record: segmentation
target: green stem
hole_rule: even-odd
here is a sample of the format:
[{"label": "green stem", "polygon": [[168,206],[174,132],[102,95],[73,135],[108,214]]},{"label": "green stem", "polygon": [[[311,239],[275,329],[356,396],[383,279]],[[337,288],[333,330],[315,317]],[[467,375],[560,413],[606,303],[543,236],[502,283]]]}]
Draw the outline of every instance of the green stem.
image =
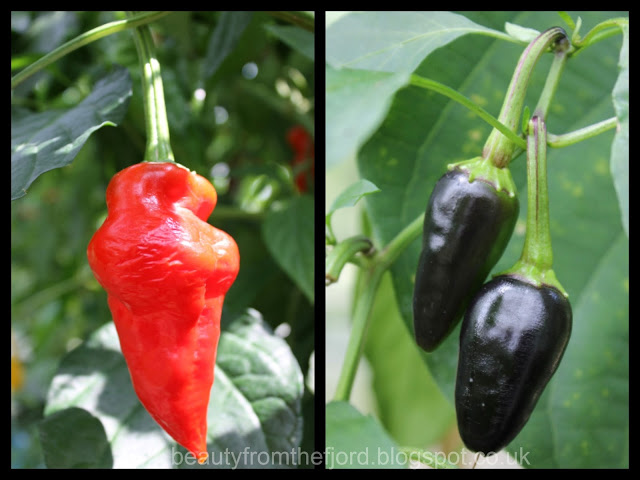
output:
[{"label": "green stem", "polygon": [[281,19],[305,29],[311,32],[314,32],[314,16],[312,12],[302,11],[267,11],[265,12],[277,18]]},{"label": "green stem", "polygon": [[[566,34],[561,27],[554,27],[543,32],[534,40],[530,44],[521,55],[507,92],[498,120],[512,131],[516,131],[520,120],[526,92],[533,69],[542,55],[552,45],[562,45],[562,49],[566,48],[564,44],[567,40]],[[494,165],[500,168],[506,167],[509,163],[517,144],[495,128],[488,137],[483,150],[483,158],[490,159]]]},{"label": "green stem", "polygon": [[353,321],[349,340],[335,394],[333,400],[340,401],[348,401],[353,385],[364,343],[365,335],[372,306],[375,299],[375,295],[385,270],[377,265],[369,271],[364,272],[363,287],[356,301],[353,317]]},{"label": "green stem", "polygon": [[384,248],[374,256],[369,269],[364,272],[363,279],[363,287],[356,301],[351,332],[334,399],[348,401],[352,388],[363,347],[369,318],[377,290],[384,273],[407,247],[422,234],[424,214],[421,214],[406,227]]},{"label": "green stem", "polygon": [[326,258],[325,268],[326,274],[325,273],[326,286],[337,281],[343,268],[357,253],[361,252],[369,256],[372,252],[373,246],[369,238],[362,235],[358,235],[344,240],[337,244],[329,253]]},{"label": "green stem", "polygon": [[534,109],[533,116],[538,116],[541,118],[547,118],[547,114],[552,100],[558,85],[568,57],[569,43],[564,41],[563,48],[557,48],[542,92],[539,98],[538,103]]},{"label": "green stem", "polygon": [[546,127],[542,118],[535,116],[529,122],[529,134],[527,138],[527,159],[528,199],[527,222],[525,242],[521,258],[523,262],[537,266],[541,269],[551,269],[553,260],[552,255],[549,216],[546,165]]},{"label": "green stem", "polygon": [[596,136],[617,127],[618,123],[617,117],[613,117],[591,125],[568,133],[558,135],[548,134],[548,146],[555,148],[565,147]]},{"label": "green stem", "polygon": [[244,210],[240,208],[226,205],[217,205],[211,216],[211,220],[213,223],[230,220],[235,221],[236,220],[254,222],[260,222],[264,220],[265,214],[264,212],[252,212]]},{"label": "green stem", "polygon": [[71,277],[67,279],[59,281],[52,285],[15,302],[12,306],[12,311],[16,318],[31,318],[35,312],[43,306],[55,300],[59,300],[62,296],[81,288],[86,288],[87,284],[93,281],[93,277],[88,267],[79,270]]},{"label": "green stem", "polygon": [[167,11],[157,11],[153,12],[144,12],[123,20],[112,22],[106,24],[88,31],[67,42],[36,61],[14,76],[11,80],[11,89],[13,89],[18,85],[34,74],[50,65],[62,57],[81,47],[98,40],[106,36],[131,28],[137,27],[154,21],[172,12]]},{"label": "green stem", "polygon": [[492,126],[510,139],[510,140],[523,149],[526,149],[526,141],[481,107],[457,91],[445,85],[433,80],[422,77],[416,74],[412,74],[410,78],[410,84],[416,86],[434,91],[448,97],[469,109]]},{"label": "green stem", "polygon": [[552,268],[553,258],[550,229],[548,192],[547,181],[547,138],[545,121],[540,117],[535,116],[530,119],[528,126],[527,149],[527,218],[525,242],[521,256],[514,266],[500,275],[512,275],[520,277],[539,286],[543,284],[555,287],[566,296],[568,295],[556,277]]},{"label": "green stem", "polygon": [[388,269],[415,239],[420,237],[423,231],[424,217],[424,213],[418,216],[391,240],[374,258],[375,262],[384,270]]},{"label": "green stem", "polygon": [[155,54],[155,50],[149,26],[144,25],[137,28],[134,32],[135,43],[138,54],[142,77],[143,94],[145,114],[145,123],[147,138],[147,143],[144,160],[152,162],[175,161],[170,142],[168,121],[166,112],[160,66]]},{"label": "green stem", "polygon": [[630,19],[623,17],[611,18],[593,27],[582,39],[577,36],[571,40],[575,47],[579,47],[581,49],[616,34],[620,33],[620,27],[623,25],[628,25]]}]

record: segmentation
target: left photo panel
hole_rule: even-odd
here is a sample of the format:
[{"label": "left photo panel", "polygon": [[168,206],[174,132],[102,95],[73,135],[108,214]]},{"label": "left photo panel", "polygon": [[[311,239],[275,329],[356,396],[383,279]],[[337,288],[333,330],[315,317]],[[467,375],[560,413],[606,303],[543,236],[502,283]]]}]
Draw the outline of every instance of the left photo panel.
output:
[{"label": "left photo panel", "polygon": [[11,11],[11,468],[223,468],[316,468],[322,464],[316,440],[315,375],[316,324],[315,273],[315,24],[315,12],[185,11],[123,12]]}]

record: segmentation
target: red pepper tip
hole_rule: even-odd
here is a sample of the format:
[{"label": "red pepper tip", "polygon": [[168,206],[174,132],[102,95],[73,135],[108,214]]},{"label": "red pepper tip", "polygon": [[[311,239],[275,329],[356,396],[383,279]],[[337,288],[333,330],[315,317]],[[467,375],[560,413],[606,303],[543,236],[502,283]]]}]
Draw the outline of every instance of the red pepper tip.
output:
[{"label": "red pepper tip", "polygon": [[196,457],[199,464],[204,464],[208,457],[208,453],[206,452],[200,452]]}]

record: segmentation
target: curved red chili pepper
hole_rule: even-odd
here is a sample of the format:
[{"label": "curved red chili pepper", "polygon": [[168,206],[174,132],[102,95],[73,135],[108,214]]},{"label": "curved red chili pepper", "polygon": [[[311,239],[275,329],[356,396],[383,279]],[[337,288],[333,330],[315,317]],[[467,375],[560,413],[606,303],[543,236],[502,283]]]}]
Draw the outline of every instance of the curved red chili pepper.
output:
[{"label": "curved red chili pepper", "polygon": [[115,175],[108,186],[106,196],[108,216],[91,240],[87,252],[90,265],[98,281],[108,293],[108,300],[135,391],[146,409],[161,427],[202,462],[206,459],[207,406],[214,377],[214,368],[220,329],[220,318],[225,295],[237,276],[239,268],[239,252],[233,237],[205,222],[216,205],[217,197],[215,189],[206,179],[172,162],[145,162],[127,168]]}]

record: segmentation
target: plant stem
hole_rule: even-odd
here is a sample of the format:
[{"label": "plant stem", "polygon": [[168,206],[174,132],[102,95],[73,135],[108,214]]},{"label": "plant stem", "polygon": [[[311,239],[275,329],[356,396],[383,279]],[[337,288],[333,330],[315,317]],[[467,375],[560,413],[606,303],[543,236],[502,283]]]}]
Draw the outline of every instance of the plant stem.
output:
[{"label": "plant stem", "polygon": [[596,136],[617,127],[618,123],[617,117],[613,117],[571,132],[559,135],[548,134],[548,146],[555,148],[565,147]]},{"label": "plant stem", "polygon": [[363,274],[363,286],[357,299],[354,311],[351,333],[334,398],[336,400],[348,401],[352,388],[363,347],[369,318],[377,290],[384,273],[407,247],[412,242],[419,237],[422,232],[424,217],[422,213],[406,227],[384,248],[373,257],[370,267]]},{"label": "plant stem", "polygon": [[226,205],[217,205],[211,216],[211,221],[214,222],[226,221],[230,220],[232,221],[239,220],[237,221],[259,222],[263,221],[265,216],[265,212],[252,212],[244,210],[240,208]]},{"label": "plant stem", "polygon": [[564,42],[562,46],[556,49],[555,55],[546,80],[545,85],[532,115],[542,118],[547,118],[547,113],[556,90],[568,56],[569,42]]},{"label": "plant stem", "polygon": [[551,269],[553,260],[551,246],[546,167],[546,127],[542,118],[535,116],[529,122],[529,134],[527,140],[527,169],[528,189],[527,222],[525,242],[521,258],[523,262],[537,266],[541,269]]},{"label": "plant stem", "polygon": [[326,286],[337,281],[342,270],[347,262],[351,261],[353,256],[360,251],[368,255],[372,250],[373,246],[369,238],[363,235],[359,235],[344,240],[337,244],[326,257],[325,272]]},{"label": "plant stem", "polygon": [[536,285],[547,285],[557,288],[564,296],[568,295],[556,277],[552,268],[553,258],[550,229],[548,192],[547,183],[547,138],[545,121],[541,117],[535,116],[530,119],[528,126],[527,147],[527,218],[525,242],[521,256],[514,266],[501,274],[517,276]]},{"label": "plant stem", "polygon": [[39,59],[11,78],[11,89],[13,89],[18,85],[34,74],[50,65],[62,57],[81,47],[98,40],[106,36],[131,28],[146,24],[154,21],[170,13],[172,13],[167,11],[156,11],[152,12],[144,12],[123,20],[112,22],[106,24],[88,31],[67,42]]},{"label": "plant stem", "polygon": [[175,161],[170,143],[168,122],[164,98],[160,66],[155,54],[155,50],[149,27],[145,25],[137,28],[134,32],[135,42],[142,74],[142,81],[145,116],[145,125],[147,137],[147,143],[144,160],[156,162],[169,161]]},{"label": "plant stem", "polygon": [[573,42],[575,46],[581,49],[615,34],[619,34],[621,25],[629,23],[629,19],[624,17],[607,19],[606,21],[602,22],[591,29],[582,39],[578,38],[574,39]]},{"label": "plant stem", "polygon": [[[526,92],[532,72],[539,59],[550,46],[559,44],[567,41],[566,33],[561,27],[554,27],[543,32],[534,40],[530,44],[521,55],[507,92],[498,120],[512,131],[516,131],[520,120]],[[483,150],[483,158],[490,159],[496,167],[503,168],[509,164],[517,144],[495,128],[488,137]]]},{"label": "plant stem", "polygon": [[353,317],[353,321],[349,340],[335,394],[333,400],[340,401],[348,401],[353,385],[364,343],[365,335],[372,306],[375,298],[375,294],[381,281],[384,269],[377,265],[368,271],[364,272],[363,285],[361,292],[356,301]]},{"label": "plant stem", "polygon": [[466,107],[510,139],[510,140],[523,149],[526,149],[526,141],[477,104],[455,90],[445,85],[433,80],[422,77],[416,74],[412,74],[410,78],[410,84],[416,86],[429,89],[448,97]]},{"label": "plant stem", "polygon": [[281,19],[305,29],[311,32],[314,32],[314,17],[311,12],[301,11],[267,11],[267,13],[277,18]]}]

